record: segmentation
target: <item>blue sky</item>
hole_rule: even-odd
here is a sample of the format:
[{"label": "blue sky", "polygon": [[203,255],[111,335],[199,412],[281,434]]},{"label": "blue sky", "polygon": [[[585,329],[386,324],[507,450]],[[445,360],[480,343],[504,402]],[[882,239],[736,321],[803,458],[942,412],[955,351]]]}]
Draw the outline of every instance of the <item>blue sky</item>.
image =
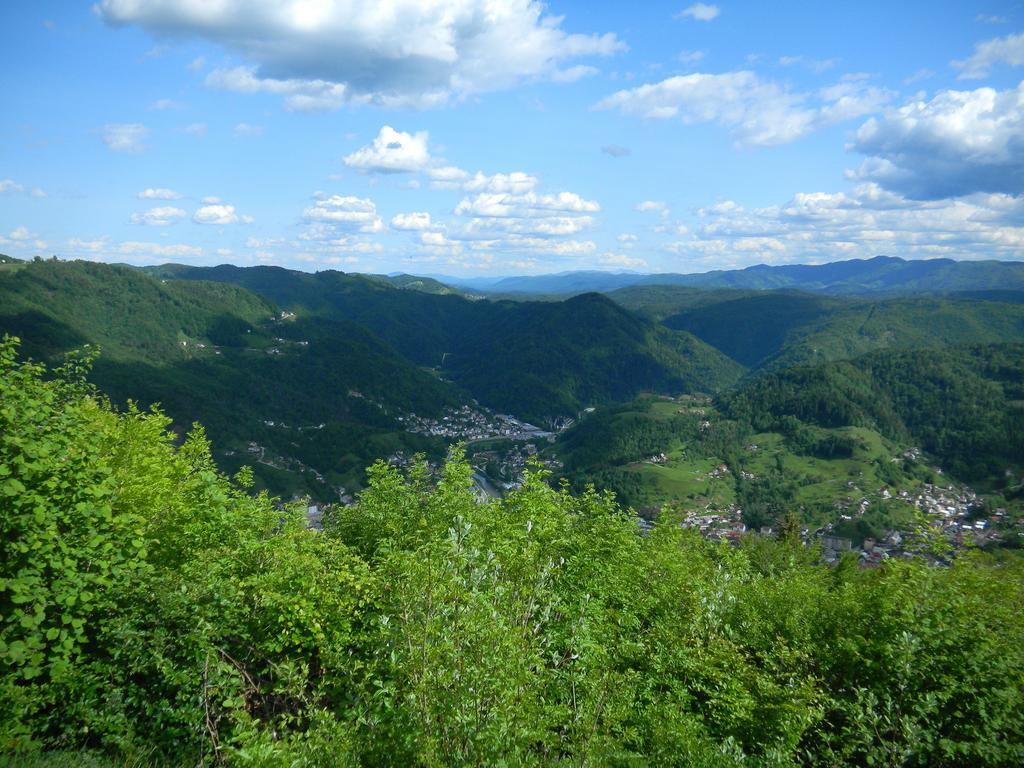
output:
[{"label": "blue sky", "polygon": [[1021,259],[1024,251],[1024,11],[1018,3],[595,3],[453,0],[396,0],[390,4],[320,0],[104,0],[98,3],[6,3],[0,12],[0,69],[6,108],[0,137],[0,252],[135,263],[276,264],[310,270],[500,275],[595,269],[679,272],[875,256]]}]

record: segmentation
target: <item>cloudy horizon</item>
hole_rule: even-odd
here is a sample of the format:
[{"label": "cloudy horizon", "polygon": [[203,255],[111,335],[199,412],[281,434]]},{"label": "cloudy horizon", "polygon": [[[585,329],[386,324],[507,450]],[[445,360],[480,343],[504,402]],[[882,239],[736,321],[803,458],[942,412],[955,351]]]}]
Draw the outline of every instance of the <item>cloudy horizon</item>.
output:
[{"label": "cloudy horizon", "polygon": [[717,3],[649,3],[639,7],[525,0],[398,0],[386,7],[367,1],[103,0],[92,6],[47,2],[3,9],[4,81],[10,106],[0,158],[0,252],[21,258],[37,255],[134,263],[273,264],[299,269],[468,275],[537,274],[587,269],[684,272],[875,257],[1020,260],[1024,253],[1024,14],[1012,3],[868,4],[847,8]]}]

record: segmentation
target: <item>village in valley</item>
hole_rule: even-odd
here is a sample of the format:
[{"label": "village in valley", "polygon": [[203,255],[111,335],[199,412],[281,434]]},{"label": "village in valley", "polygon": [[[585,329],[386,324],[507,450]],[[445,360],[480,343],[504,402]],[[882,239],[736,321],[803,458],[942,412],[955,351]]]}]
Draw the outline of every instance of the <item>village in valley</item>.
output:
[{"label": "village in valley", "polygon": [[[863,517],[874,500],[868,496],[861,497],[852,505],[837,504],[846,510],[839,512],[838,520],[815,529],[801,526],[797,534],[806,546],[820,546],[823,563],[836,564],[847,552],[856,557],[863,566],[875,566],[891,558],[924,556],[936,564],[948,564],[956,550],[997,544],[1012,536],[1024,537],[1024,528],[1019,521],[1013,526],[1004,508],[988,511],[976,491],[963,484],[938,485],[925,483],[912,490],[902,490],[894,494],[884,487],[874,499],[896,500],[916,510],[914,523],[905,530],[895,528],[886,530],[881,538],[867,537],[860,541],[837,533],[837,525]],[[749,529],[743,519],[743,510],[734,504],[721,509],[707,508],[683,512],[680,522],[681,527],[698,530],[706,539],[736,544],[746,535],[777,537],[785,533],[777,526],[764,526],[759,529]],[[641,518],[641,526],[646,529],[652,524]],[[715,468],[714,472],[729,471],[724,465]]]}]

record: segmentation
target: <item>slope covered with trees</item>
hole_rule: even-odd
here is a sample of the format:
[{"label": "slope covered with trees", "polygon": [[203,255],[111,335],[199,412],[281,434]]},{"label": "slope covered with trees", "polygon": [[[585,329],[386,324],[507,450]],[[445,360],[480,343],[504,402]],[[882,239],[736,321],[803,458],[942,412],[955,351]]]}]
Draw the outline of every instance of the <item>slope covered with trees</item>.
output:
[{"label": "slope covered with trees", "polygon": [[331,271],[310,274],[269,267],[242,268],[223,266],[214,268],[174,268],[173,274],[188,279],[225,281],[244,286],[288,308],[359,323],[417,364],[438,367],[443,375],[463,386],[486,406],[538,421],[572,414],[590,404],[629,400],[642,390],[717,391],[739,379],[741,367],[687,333],[670,333],[620,308],[604,297],[588,294],[566,302],[473,301],[460,296],[431,294],[414,290],[400,290],[368,277]]},{"label": "slope covered with trees", "polygon": [[[258,480],[278,493],[309,492],[320,498],[336,496],[328,486],[358,486],[366,464],[397,449],[443,451],[443,446],[404,432],[395,418],[403,413],[438,414],[443,407],[464,402],[466,395],[413,365],[359,325],[339,319],[296,316],[283,319],[275,305],[241,287],[223,283],[154,279],[135,269],[82,262],[32,262],[13,273],[0,273],[0,331],[25,336],[25,351],[39,359],[55,360],[63,352],[89,342],[102,348],[91,379],[117,402],[161,403],[182,432],[195,420],[204,423],[223,449],[218,458],[225,467],[237,467],[250,440],[264,447],[265,462],[255,463]],[[326,479],[319,482],[312,472],[280,469],[284,463],[270,457],[302,461]]]},{"label": "slope covered with trees", "polygon": [[1024,761],[1024,626],[1019,609],[1024,583],[1021,561],[968,554],[946,569],[907,559],[876,570],[812,565],[814,553],[791,543],[749,539],[736,549],[710,544],[667,520],[646,536],[605,496],[553,491],[537,473],[504,501],[479,504],[470,491],[470,470],[455,453],[435,488],[421,467],[407,475],[378,463],[357,506],[328,519],[322,535],[304,528],[300,512],[246,492],[246,473],[231,481],[217,473],[201,430],[177,448],[159,413],[114,412],[84,382],[78,364],[53,373],[17,361],[13,343],[0,346],[0,673],[0,751],[65,750],[64,762],[85,764],[96,751],[116,761],[170,765],[588,765],[777,766],[897,765],[1012,766]]},{"label": "slope covered with trees", "polygon": [[726,413],[759,429],[771,428],[788,416],[825,427],[868,426],[894,438],[915,443],[936,457],[955,477],[999,486],[1019,484],[1019,471],[1024,459],[1024,344],[1007,344],[933,350],[880,351],[848,361],[788,369],[758,377],[723,400]]},{"label": "slope covered with trees", "polygon": [[[669,328],[688,331],[748,367],[774,369],[852,358],[878,349],[940,348],[955,345],[1024,341],[1024,304],[968,298],[906,298],[877,301],[832,298],[803,293],[767,292],[733,297],[725,293],[718,302],[709,297],[661,320]],[[679,300],[694,304],[687,291]]]}]

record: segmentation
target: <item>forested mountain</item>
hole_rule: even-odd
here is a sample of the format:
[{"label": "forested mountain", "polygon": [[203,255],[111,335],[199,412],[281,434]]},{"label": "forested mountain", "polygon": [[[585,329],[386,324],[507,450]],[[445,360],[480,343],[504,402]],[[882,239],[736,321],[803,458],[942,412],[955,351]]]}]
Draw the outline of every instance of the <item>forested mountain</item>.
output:
[{"label": "forested mountain", "polygon": [[[155,279],[136,269],[92,263],[28,262],[17,270],[0,273],[0,332],[22,337],[25,353],[52,361],[61,353],[90,343],[103,349],[93,369],[93,380],[117,402],[160,403],[181,429],[199,420],[224,451],[229,449],[238,458],[219,457],[227,467],[255,459],[243,450],[250,440],[263,446],[268,464],[257,463],[258,477],[278,492],[307,489],[322,497],[327,491],[324,484],[352,486],[372,459],[401,447],[427,449],[425,441],[400,429],[395,417],[410,411],[431,415],[465,401],[468,396],[412,364],[359,325],[340,319],[312,316],[283,316],[271,302],[241,287],[224,283]],[[270,457],[298,459],[326,477],[324,482],[311,481],[309,472],[283,471],[284,462]]]},{"label": "forested mountain", "polygon": [[[953,345],[1024,341],[1024,304],[969,298],[906,298],[875,300],[827,297],[812,294],[778,291],[741,294],[724,293],[716,302],[717,292],[696,299],[687,288],[675,300],[686,308],[661,320],[666,327],[690,332],[749,368],[778,368],[850,358],[878,349],[936,348]],[[662,294],[654,298],[665,312],[673,298]],[[643,299],[634,294],[626,298],[634,303]]]},{"label": "forested mountain", "polygon": [[[305,489],[323,498],[326,486],[358,486],[365,465],[398,449],[443,452],[445,442],[407,433],[397,418],[404,414],[437,417],[443,408],[477,399],[485,406],[545,425],[552,418],[575,415],[582,407],[626,401],[647,390],[716,392],[738,381],[743,367],[685,332],[672,331],[635,316],[600,295],[583,296],[564,303],[471,301],[458,295],[395,287],[387,279],[331,272],[310,274],[268,267],[200,269],[170,265],[153,271],[83,262],[30,262],[0,273],[0,331],[23,337],[25,353],[47,359],[89,342],[105,350],[94,366],[93,379],[118,402],[161,403],[180,428],[200,420],[226,453],[217,456],[225,467],[253,459],[244,452],[252,442],[279,459],[257,465],[258,479],[279,493]],[[310,469],[297,487],[293,471],[282,471],[294,459]]]},{"label": "forested mountain", "polygon": [[512,277],[495,280],[456,280],[455,284],[490,293],[561,294],[595,291],[606,292],[630,286],[655,286],[662,285],[763,290],[793,289],[839,295],[857,295],[919,293],[944,293],[968,290],[1024,290],[1024,262],[974,261],[957,261],[950,259],[906,260],[894,257],[878,256],[874,258],[832,262],[821,265],[759,265],[737,270],[718,270],[705,273],[683,274],[664,273],[660,274],[573,272],[551,275]]},{"label": "forested mountain", "polygon": [[851,360],[783,370],[756,378],[723,399],[724,410],[732,417],[752,424],[756,430],[774,428],[787,416],[824,427],[867,426],[895,439],[916,444],[935,456],[954,476],[1000,488],[1018,484],[1024,455],[1024,344],[997,345],[874,352]]},{"label": "forested mountain", "polygon": [[583,294],[561,303],[504,303],[455,345],[442,370],[488,405],[536,419],[576,413],[581,407],[628,401],[643,391],[678,392],[716,392],[737,382],[744,369],[690,334],[667,330],[635,317],[599,294]]},{"label": "forested mountain", "polygon": [[364,276],[328,271],[312,274],[267,267],[242,268],[224,266],[213,268],[173,268],[180,278],[229,282],[251,289],[287,308],[360,323],[416,363],[438,368],[442,374],[463,386],[486,406],[538,421],[573,414],[585,406],[627,400],[644,390],[716,392],[738,380],[742,367],[687,333],[670,332],[624,310],[608,299],[591,293],[565,302],[474,301],[457,295],[436,295],[414,290],[400,290]]}]

